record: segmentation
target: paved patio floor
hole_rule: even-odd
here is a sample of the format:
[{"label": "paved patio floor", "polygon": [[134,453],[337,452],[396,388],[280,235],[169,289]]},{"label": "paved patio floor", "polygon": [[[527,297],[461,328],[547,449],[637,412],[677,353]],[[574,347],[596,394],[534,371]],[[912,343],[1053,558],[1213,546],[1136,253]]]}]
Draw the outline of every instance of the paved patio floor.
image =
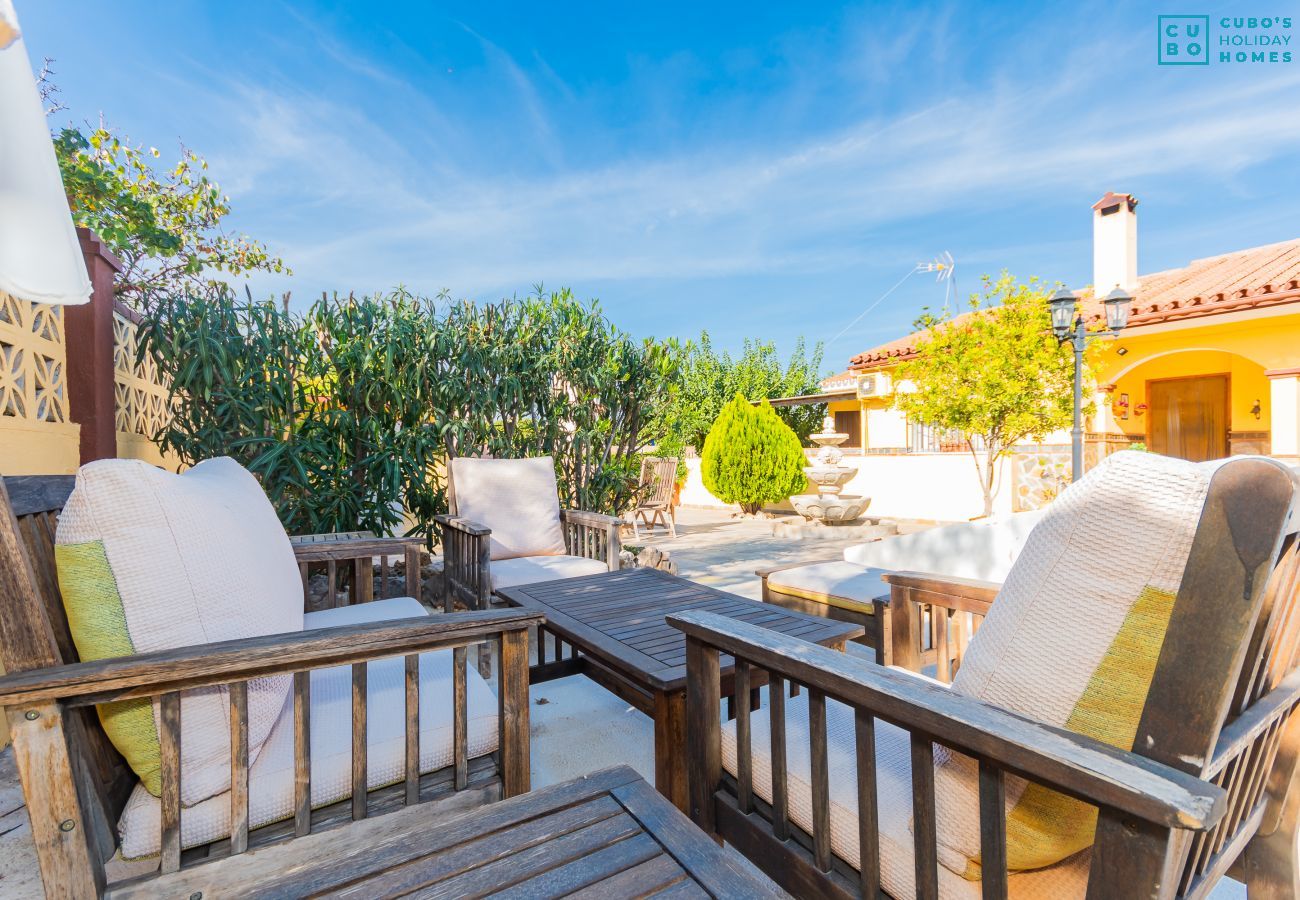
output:
[{"label": "paved patio floor", "polygon": [[[650,719],[581,675],[541,684],[531,690],[532,782],[535,789],[616,764],[628,764],[653,784],[653,726]],[[640,544],[657,546],[677,562],[681,576],[758,600],[761,586],[753,573],[756,568],[803,560],[837,558],[846,545],[862,541],[861,537],[792,541],[771,537],[771,520],[735,518],[725,511],[681,509],[678,518],[678,536],[670,539],[662,529],[642,537]],[[34,852],[11,751],[0,753],[0,898],[42,897]],[[1244,885],[1226,880],[1210,895],[1217,900],[1245,897]],[[871,651],[849,644],[849,651],[872,658]]]}]

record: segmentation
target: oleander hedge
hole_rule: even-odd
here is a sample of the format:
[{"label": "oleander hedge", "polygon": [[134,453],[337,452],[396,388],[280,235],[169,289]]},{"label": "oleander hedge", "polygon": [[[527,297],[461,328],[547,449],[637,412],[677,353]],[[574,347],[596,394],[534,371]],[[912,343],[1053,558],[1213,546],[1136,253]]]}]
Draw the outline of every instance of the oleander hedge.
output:
[{"label": "oleander hedge", "polygon": [[555,456],[562,504],[611,513],[625,509],[632,500],[639,471],[639,449],[656,438],[662,410],[678,389],[681,353],[675,341],[635,340],[614,326],[595,304],[578,301],[568,290],[491,303],[453,302],[442,296],[430,300],[401,290],[384,295],[323,297],[301,313],[283,302],[240,299],[230,292],[160,301],[146,312],[140,331],[140,354],[151,354],[170,387],[175,415],[156,441],[188,463],[216,455],[232,455],[259,477],[290,532],[367,529],[385,533],[398,526],[405,509],[418,533],[429,534],[432,516],[445,510],[445,460],[458,455]]}]

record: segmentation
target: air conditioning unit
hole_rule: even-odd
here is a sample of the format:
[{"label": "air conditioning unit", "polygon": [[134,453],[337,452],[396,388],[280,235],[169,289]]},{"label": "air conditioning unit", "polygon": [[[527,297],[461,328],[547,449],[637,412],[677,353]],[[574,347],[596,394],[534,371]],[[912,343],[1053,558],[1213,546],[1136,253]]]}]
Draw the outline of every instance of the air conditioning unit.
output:
[{"label": "air conditioning unit", "polygon": [[856,391],[858,399],[887,396],[890,391],[890,378],[886,373],[880,372],[858,374],[856,382]]}]

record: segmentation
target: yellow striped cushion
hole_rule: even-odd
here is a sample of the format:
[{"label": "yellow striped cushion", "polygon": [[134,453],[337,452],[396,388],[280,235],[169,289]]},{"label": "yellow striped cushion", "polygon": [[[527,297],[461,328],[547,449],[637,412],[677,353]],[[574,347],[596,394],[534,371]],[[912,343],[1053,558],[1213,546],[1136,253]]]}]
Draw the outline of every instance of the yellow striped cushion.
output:
[{"label": "yellow striped cushion", "polygon": [[[1215,464],[1195,464],[1147,453],[1125,452],[1109,457],[1056,499],[1028,539],[954,679],[953,690],[1124,749],[1131,749]],[[1012,872],[1053,865],[1091,845],[1096,821],[1095,809],[1012,776],[1007,779],[1007,855]],[[936,750],[936,793],[941,863],[970,879],[980,878],[977,764],[972,760],[941,748]]]}]

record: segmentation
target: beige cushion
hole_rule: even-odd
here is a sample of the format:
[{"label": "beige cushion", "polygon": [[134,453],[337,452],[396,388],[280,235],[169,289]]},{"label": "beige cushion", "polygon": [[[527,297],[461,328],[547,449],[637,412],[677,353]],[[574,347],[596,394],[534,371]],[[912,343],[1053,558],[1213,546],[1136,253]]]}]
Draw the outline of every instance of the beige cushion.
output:
[{"label": "beige cushion", "polygon": [[[312,807],[328,805],[351,795],[351,667],[342,666],[312,671],[310,701]],[[400,657],[369,663],[367,681],[368,784],[372,789],[401,781],[405,770],[405,703],[404,658]],[[294,809],[294,735],[293,696],[288,697],[260,757],[250,768],[250,826],[255,827],[291,817]],[[444,650],[420,655],[420,771],[431,772],[452,764],[452,650]],[[138,785],[119,820],[123,857],[136,858],[159,852],[160,802]],[[470,759],[492,752],[498,747],[497,701],[488,685],[471,665],[466,669],[468,752]],[[409,598],[390,599],[306,614],[306,626],[315,628],[428,615],[419,602]],[[182,846],[190,847],[229,836],[229,795],[228,791],[181,811]]]},{"label": "beige cushion", "polygon": [[454,514],[491,529],[490,553],[493,560],[532,556],[565,554],[566,550],[561,524],[554,464],[550,456],[526,459],[490,459],[458,458],[451,460],[449,470]]},{"label": "beige cushion", "polygon": [[790,568],[771,573],[767,579],[768,585],[781,592],[812,601],[869,614],[874,610],[872,601],[877,598],[888,598],[890,591],[888,585],[881,580],[882,570],[844,561],[829,561]]},{"label": "beige cushion", "polygon": [[493,591],[511,586],[607,572],[607,564],[602,561],[573,556],[565,555],[528,557],[493,561],[489,567]]},{"label": "beige cushion", "polygon": [[[905,732],[877,719],[877,791],[880,833],[880,858],[882,885],[891,898],[915,897],[914,846],[909,824],[912,812],[909,738]],[[831,845],[834,853],[855,868],[859,866],[856,748],[853,709],[829,698],[827,702],[827,738],[830,792]],[[812,828],[812,800],[807,701],[807,692],[786,701],[787,786],[791,821],[808,832]],[[1042,898],[1050,900],[1084,897],[1088,873],[1087,852],[1050,868],[1011,876],[1008,889],[1011,898]],[[770,714],[766,707],[751,714],[753,787],[756,794],[770,804],[772,797]],[[981,883],[967,880],[942,866],[938,867],[940,898],[980,898]],[[724,723],[722,730],[722,760],[724,769],[735,776],[737,771],[735,721]]]},{"label": "beige cushion", "polygon": [[[301,630],[303,621],[303,590],[292,547],[271,505],[255,478],[230,458],[203,461],[182,474],[172,474],[138,460],[103,460],[82,466],[58,524],[56,553],[61,590],[74,640],[83,661]],[[181,705],[182,801],[188,806],[229,788],[229,701],[225,687],[185,691]],[[160,791],[160,759],[156,703],[142,700],[109,704],[98,709],[107,733],[152,793]],[[250,758],[255,760],[273,728],[291,686],[287,675],[250,681],[248,702]]]},{"label": "beige cushion", "polygon": [[[952,690],[1128,750],[1132,744],[1216,463],[1196,464],[1144,452],[1123,452],[1108,457],[1053,502],[1031,534],[968,651],[952,685]],[[1007,777],[1008,861],[1012,870],[1047,866],[1092,845],[1096,810],[1019,778]],[[971,759],[940,749],[936,751],[936,789],[941,863],[968,877],[979,877],[978,769]]]}]

